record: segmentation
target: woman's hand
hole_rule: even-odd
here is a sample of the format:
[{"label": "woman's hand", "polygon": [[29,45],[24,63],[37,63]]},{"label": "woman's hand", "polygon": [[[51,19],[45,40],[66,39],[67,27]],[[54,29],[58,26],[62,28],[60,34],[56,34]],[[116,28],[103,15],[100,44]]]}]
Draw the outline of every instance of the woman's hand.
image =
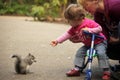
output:
[{"label": "woman's hand", "polygon": [[116,43],[120,41],[119,38],[111,37],[110,38],[109,43]]},{"label": "woman's hand", "polygon": [[51,41],[50,45],[54,47],[57,46],[58,42],[59,41]]}]

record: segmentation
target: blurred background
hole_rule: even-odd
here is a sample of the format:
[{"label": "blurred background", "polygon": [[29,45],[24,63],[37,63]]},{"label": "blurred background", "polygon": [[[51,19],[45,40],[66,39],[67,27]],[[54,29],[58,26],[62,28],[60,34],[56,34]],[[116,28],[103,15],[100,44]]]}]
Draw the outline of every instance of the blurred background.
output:
[{"label": "blurred background", "polygon": [[[54,21],[59,22],[65,22],[65,20],[63,16],[64,11],[67,6],[72,3],[77,3],[77,0],[0,0],[0,15],[21,16],[29,16],[33,17],[35,21],[47,21],[54,22],[52,21],[56,22]],[[91,17],[89,14],[88,17]]]},{"label": "blurred background", "polygon": [[65,9],[67,6],[68,5],[71,3],[76,3],[76,0],[0,0],[0,15],[7,15],[22,16],[31,16],[35,19],[33,20],[46,21],[62,21],[61,17],[62,19],[63,17],[63,13]]}]

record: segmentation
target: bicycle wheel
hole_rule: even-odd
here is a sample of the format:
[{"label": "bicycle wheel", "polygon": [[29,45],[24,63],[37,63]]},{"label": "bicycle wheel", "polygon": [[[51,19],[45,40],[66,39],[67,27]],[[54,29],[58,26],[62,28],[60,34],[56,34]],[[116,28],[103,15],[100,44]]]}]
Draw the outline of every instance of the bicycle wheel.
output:
[{"label": "bicycle wheel", "polygon": [[86,76],[85,76],[84,80],[91,80],[92,75],[91,74],[91,70],[87,70],[86,72]]}]

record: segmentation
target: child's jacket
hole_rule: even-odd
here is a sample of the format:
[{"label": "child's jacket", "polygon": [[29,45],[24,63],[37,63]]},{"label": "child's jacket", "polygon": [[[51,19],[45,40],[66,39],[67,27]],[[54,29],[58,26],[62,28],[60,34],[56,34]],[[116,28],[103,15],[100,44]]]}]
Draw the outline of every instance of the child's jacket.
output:
[{"label": "child's jacket", "polygon": [[89,19],[85,18],[83,22],[81,23],[82,24],[76,27],[72,27],[66,32],[61,36],[57,38],[57,40],[60,44],[61,43],[66,40],[69,39],[73,42],[76,43],[81,42],[85,44],[86,46],[90,46],[91,42],[91,36],[87,35],[89,34],[82,33],[84,32],[80,29],[87,27],[89,32],[91,33],[95,33],[99,35],[104,37],[104,39],[98,38],[95,39],[95,44],[99,44],[100,43],[104,40],[106,39],[102,32],[102,30],[101,26],[94,21]]}]

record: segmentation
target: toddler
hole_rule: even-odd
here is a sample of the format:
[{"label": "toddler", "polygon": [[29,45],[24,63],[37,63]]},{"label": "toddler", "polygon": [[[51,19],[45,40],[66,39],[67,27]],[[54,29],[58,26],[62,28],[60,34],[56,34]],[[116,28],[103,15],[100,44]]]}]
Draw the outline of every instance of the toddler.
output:
[{"label": "toddler", "polygon": [[84,12],[82,8],[76,4],[70,4],[67,8],[64,13],[65,18],[66,18],[71,26],[70,29],[66,30],[68,31],[66,32],[55,40],[51,41],[51,45],[54,46],[55,46],[59,43],[61,43],[69,39],[71,42],[76,43],[82,42],[84,45],[78,49],[77,53],[76,53],[74,61],[74,66],[76,66],[65,74],[68,76],[80,76],[80,73],[84,64],[85,57],[87,49],[89,49],[91,44],[91,37],[88,35],[84,33],[83,32],[83,31],[87,31],[91,33],[95,33],[99,35],[100,36],[104,37],[104,39],[96,38],[95,43],[95,47],[94,45],[96,52],[97,50],[98,57],[97,55],[98,59],[99,65],[103,70],[103,80],[106,80],[107,77],[107,80],[110,78],[110,74],[108,58],[106,54],[104,53],[106,53],[107,43],[106,37],[104,36],[102,32],[102,28],[99,24],[92,20],[87,18],[85,18],[85,16]]}]

